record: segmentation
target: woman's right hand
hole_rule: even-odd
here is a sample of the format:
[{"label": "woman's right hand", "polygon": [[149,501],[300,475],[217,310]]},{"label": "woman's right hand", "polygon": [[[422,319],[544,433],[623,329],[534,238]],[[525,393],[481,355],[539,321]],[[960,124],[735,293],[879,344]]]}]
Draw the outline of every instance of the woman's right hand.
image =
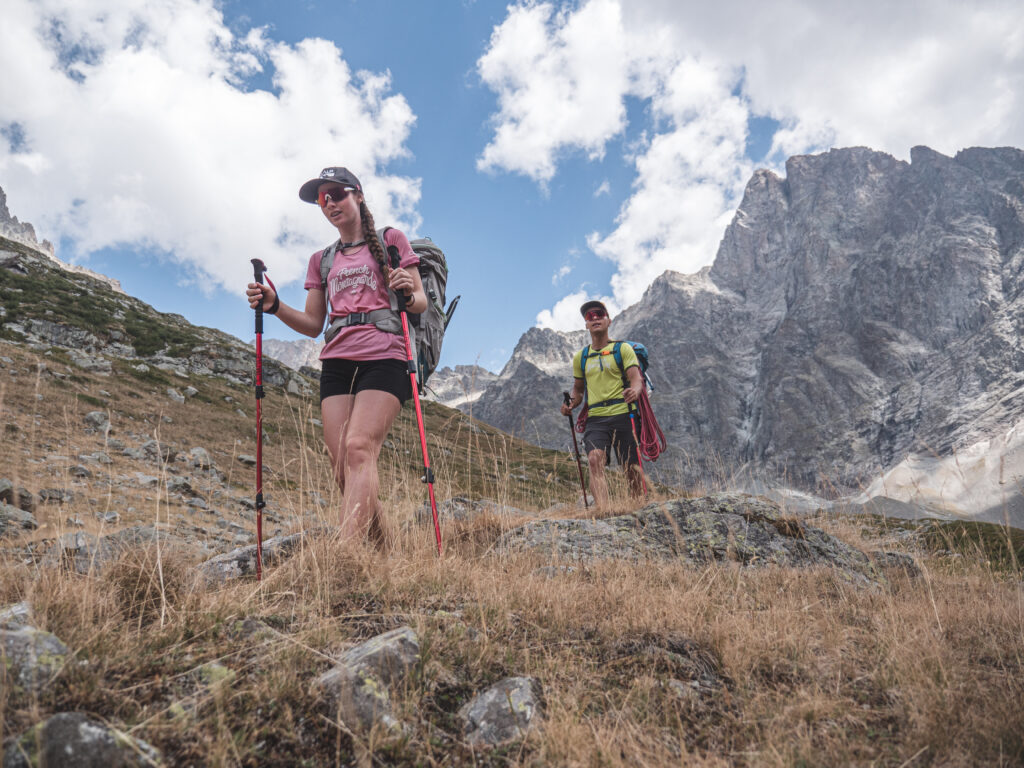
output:
[{"label": "woman's right hand", "polygon": [[262,307],[264,311],[268,310],[273,306],[276,294],[273,288],[259,283],[252,282],[248,284],[246,293],[251,308],[255,310],[262,300]]}]

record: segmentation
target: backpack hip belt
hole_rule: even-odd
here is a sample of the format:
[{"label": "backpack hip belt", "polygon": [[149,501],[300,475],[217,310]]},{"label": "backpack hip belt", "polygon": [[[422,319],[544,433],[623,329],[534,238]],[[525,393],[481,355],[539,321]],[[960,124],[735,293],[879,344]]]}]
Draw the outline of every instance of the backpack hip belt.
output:
[{"label": "backpack hip belt", "polygon": [[325,342],[329,343],[338,333],[343,328],[358,325],[373,325],[380,330],[398,335],[402,334],[401,320],[392,309],[379,309],[361,313],[352,313],[336,317],[331,321],[324,333]]}]

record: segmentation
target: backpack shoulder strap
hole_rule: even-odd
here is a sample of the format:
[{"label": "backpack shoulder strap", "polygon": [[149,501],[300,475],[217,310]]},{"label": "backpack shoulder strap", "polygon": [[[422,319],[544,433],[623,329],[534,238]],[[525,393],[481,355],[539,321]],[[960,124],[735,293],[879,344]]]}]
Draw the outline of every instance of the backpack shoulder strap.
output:
[{"label": "backpack shoulder strap", "polygon": [[[385,253],[388,263],[388,268],[395,268],[399,266],[397,262],[391,264],[391,257],[388,251],[388,247],[385,241],[385,235],[392,227],[386,226],[376,230],[376,234],[381,246]],[[392,291],[388,290],[389,301],[390,309],[394,312],[398,313],[398,302],[396,294]]]},{"label": "backpack shoulder strap", "polygon": [[326,297],[326,287],[329,273],[332,267],[338,246],[341,241],[339,239],[326,248],[321,252],[320,267],[321,290],[324,290]]}]

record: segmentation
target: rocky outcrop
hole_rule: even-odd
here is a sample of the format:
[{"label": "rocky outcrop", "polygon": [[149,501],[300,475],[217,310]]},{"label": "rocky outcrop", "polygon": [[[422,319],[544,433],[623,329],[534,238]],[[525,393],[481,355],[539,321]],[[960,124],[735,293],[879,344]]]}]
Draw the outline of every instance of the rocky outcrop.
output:
[{"label": "rocky outcrop", "polygon": [[[674,482],[724,480],[737,470],[829,494],[858,491],[912,456],[950,457],[967,450],[987,454],[986,472],[1001,465],[1004,482],[1024,472],[1024,451],[1016,451],[1016,426],[1024,416],[1024,346],[1021,342],[1024,290],[1024,152],[1013,148],[964,150],[951,158],[918,146],[907,162],[861,147],[789,159],[784,179],[766,170],[755,173],[723,238],[713,266],[691,276],[667,271],[650,286],[640,302],[613,319],[612,336],[643,341],[652,355],[653,404],[670,447],[652,469]],[[531,329],[521,340],[510,364],[477,405],[473,416],[545,446],[565,447],[564,420],[556,411],[560,392],[572,382],[566,360],[584,343],[578,335]],[[976,515],[993,502],[989,496],[974,497],[984,484],[961,473],[969,489],[946,512]],[[909,503],[919,472],[906,482],[889,482],[885,492]]]},{"label": "rocky outcrop", "polygon": [[696,564],[725,561],[752,567],[773,566],[805,568],[825,567],[834,569],[852,582],[865,585],[885,581],[881,571],[867,555],[801,520],[783,515],[778,505],[765,499],[741,494],[715,494],[706,497],[682,498],[651,504],[631,514],[601,519],[541,520],[525,524],[502,535],[495,547],[496,552],[531,551],[558,559],[585,563],[603,559],[658,560],[676,559]]},{"label": "rocky outcrop", "polygon": [[0,187],[0,236],[17,242],[43,254],[52,257],[54,252],[53,244],[46,240],[38,242],[34,227],[29,222],[20,222],[17,217],[12,215],[8,208],[6,192]]},{"label": "rocky outcrop", "polygon": [[[120,360],[143,374],[154,368],[186,378],[194,376],[218,376],[243,384],[254,380],[255,355],[252,347],[221,331],[192,325],[180,315],[160,313],[138,299],[124,295],[108,278],[80,269],[71,269],[49,256],[0,237],[0,274],[9,275],[12,285],[3,293],[0,334],[41,350],[60,349],[78,368],[108,376]],[[264,384],[270,388],[282,388],[293,394],[313,395],[313,382],[265,354],[262,369]],[[34,299],[34,286],[47,285],[43,301]]]},{"label": "rocky outcrop", "polygon": [[[257,545],[253,544],[235,549],[206,561],[199,567],[199,573],[204,582],[210,585],[220,584],[231,580],[256,574],[257,561]],[[264,567],[278,562],[282,559],[290,556],[311,538],[330,536],[332,532],[329,528],[317,527],[299,533],[274,537],[266,540],[262,543],[261,556],[261,563]]]}]

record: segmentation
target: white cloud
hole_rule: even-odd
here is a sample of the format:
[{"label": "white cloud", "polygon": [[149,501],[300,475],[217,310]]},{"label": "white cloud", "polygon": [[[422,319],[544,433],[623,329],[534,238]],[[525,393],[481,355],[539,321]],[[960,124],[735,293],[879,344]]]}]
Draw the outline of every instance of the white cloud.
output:
[{"label": "white cloud", "polygon": [[576,10],[556,11],[551,3],[531,3],[510,7],[507,20],[494,30],[488,51],[477,62],[481,80],[499,95],[499,112],[495,119],[495,135],[478,160],[480,170],[512,170],[543,183],[553,178],[560,153],[580,149],[593,159],[603,157],[607,140],[624,129],[625,107],[622,96],[629,88],[627,42],[622,33],[621,8],[615,0],[592,0]]},{"label": "white cloud", "polygon": [[596,198],[597,197],[610,194],[611,189],[610,184],[608,180],[604,180],[596,189],[593,196]]},{"label": "white cloud", "polygon": [[[1024,145],[1024,17],[1015,1],[995,0],[966,4],[954,0],[868,1],[854,4],[832,0],[785,0],[779,3],[718,4],[673,0],[632,0],[586,0],[556,15],[548,4],[513,5],[478,65],[482,80],[500,96],[494,137],[479,160],[480,168],[524,174],[545,186],[555,175],[561,158],[577,150],[600,158],[626,127],[620,108],[628,95],[645,100],[649,122],[633,127],[642,139],[627,152],[637,171],[630,196],[624,200],[612,231],[588,236],[590,248],[618,266],[610,286],[622,306],[637,301],[648,283],[666,268],[690,272],[710,263],[754,165],[746,158],[746,122],[751,115],[768,115],[781,123],[767,157],[778,168],[789,155],[820,151],[833,146],[866,145],[907,159],[911,146],[924,143],[946,154],[971,145]],[[567,32],[585,21],[595,40],[620,40],[606,48],[600,70],[585,68],[590,46]],[[557,324],[569,297],[538,316],[538,323]]]},{"label": "white cloud", "polygon": [[[0,140],[0,183],[17,204],[22,218],[33,222],[42,237],[74,239],[81,255],[114,244],[142,246],[170,253],[201,286],[213,282],[234,290],[250,276],[249,255],[262,257],[279,284],[303,276],[309,254],[333,236],[317,208],[297,201],[298,186],[325,165],[345,164],[360,175],[376,219],[416,229],[419,180],[374,174],[390,160],[407,154],[405,144],[415,118],[403,96],[391,94],[388,74],[352,72],[333,42],[309,39],[292,46],[270,40],[263,29],[251,29],[235,37],[212,0],[7,0],[0,40],[0,127],[18,125],[25,145],[13,147]],[[272,76],[274,92],[246,87],[247,78],[265,69]]]},{"label": "white cloud", "polygon": [[[583,289],[560,299],[551,310],[543,310],[536,316],[536,326],[562,331],[583,330],[584,324],[579,310],[583,303],[594,298]],[[610,312],[614,315],[618,308],[613,299],[609,297],[598,298],[605,303]]]}]

